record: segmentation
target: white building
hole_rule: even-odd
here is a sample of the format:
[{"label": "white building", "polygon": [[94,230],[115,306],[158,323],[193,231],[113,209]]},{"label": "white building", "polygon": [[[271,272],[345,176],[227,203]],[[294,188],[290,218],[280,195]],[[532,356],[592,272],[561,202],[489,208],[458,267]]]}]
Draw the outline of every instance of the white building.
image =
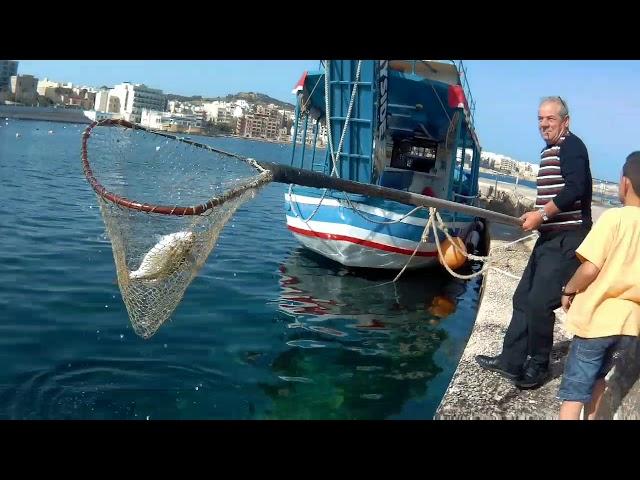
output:
[{"label": "white building", "polygon": [[[317,147],[324,148],[327,144],[327,131],[325,123],[320,123],[318,128]],[[312,120],[308,122],[305,143],[309,145],[312,145],[314,137],[317,120]],[[298,125],[298,129],[296,143],[302,143],[302,139],[304,134],[304,123],[302,120]],[[293,141],[293,138],[295,129],[295,125],[290,126],[290,140]],[[334,148],[336,148],[338,144],[334,144]]]},{"label": "white building", "polygon": [[141,123],[142,109],[164,111],[166,103],[166,99],[162,90],[150,88],[143,84],[133,84],[129,82],[125,82],[116,86],[109,92],[108,111],[112,112],[119,107],[119,112],[125,120],[137,123]]},{"label": "white building", "polygon": [[172,100],[167,102],[167,106],[166,111],[173,113],[187,113],[192,111],[191,105],[187,103],[184,103],[178,100]]},{"label": "white building", "polygon": [[278,109],[278,113],[288,121],[294,121],[295,117],[295,112],[292,110],[282,109]]},{"label": "white building", "polygon": [[494,169],[506,173],[513,173],[517,172],[517,162],[509,157],[500,155],[495,160],[494,165]]},{"label": "white building", "polygon": [[110,90],[105,88],[99,90],[96,94],[95,100],[95,104],[94,109],[100,112],[108,112],[108,99]]},{"label": "white building", "polygon": [[235,101],[234,104],[244,110],[248,110],[250,107],[249,103],[245,100],[243,99],[239,99]]},{"label": "white building", "polygon": [[226,106],[226,102],[215,101],[213,102],[207,102],[202,105],[206,115],[207,120],[211,120],[215,121],[217,117],[218,113],[218,109]]},{"label": "white building", "polygon": [[241,118],[244,114],[245,110],[249,109],[248,108],[244,108],[238,105],[237,105],[233,107],[231,111],[231,115],[235,118]]},{"label": "white building", "polygon": [[242,108],[229,102],[219,101],[204,103],[202,107],[206,115],[207,120],[217,123],[230,123],[234,118],[238,118],[243,116]]},{"label": "white building", "polygon": [[56,82],[52,81],[45,77],[43,80],[39,80],[37,84],[37,92],[39,95],[46,96],[48,87],[49,88],[58,88],[62,86],[61,82]]},{"label": "white building", "polygon": [[246,100],[241,99],[234,102],[217,101],[204,103],[201,108],[206,114],[207,120],[210,120],[216,123],[233,123],[238,119],[243,117],[250,108],[250,106]]},{"label": "white building", "polygon": [[107,111],[86,110],[84,113],[86,117],[87,117],[93,121],[98,121],[106,119],[114,119],[119,118],[119,114],[111,113],[105,112]]},{"label": "white building", "polygon": [[192,133],[196,134],[201,133],[204,125],[205,118],[204,114],[171,112],[143,109],[141,113],[141,118],[140,125],[157,130],[167,131],[169,132]]}]

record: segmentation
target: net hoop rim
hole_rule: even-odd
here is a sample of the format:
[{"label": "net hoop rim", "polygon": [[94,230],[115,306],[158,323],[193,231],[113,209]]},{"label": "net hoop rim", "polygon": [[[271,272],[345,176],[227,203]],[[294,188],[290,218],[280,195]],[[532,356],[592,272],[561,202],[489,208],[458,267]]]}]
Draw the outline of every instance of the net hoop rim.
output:
[{"label": "net hoop rim", "polygon": [[[182,138],[162,132],[158,132],[122,119],[105,119],[99,121],[95,121],[86,127],[82,135],[82,141],[81,156],[84,175],[97,195],[110,202],[129,209],[149,213],[180,216],[191,215],[200,215],[212,208],[240,195],[249,188],[255,188],[272,181],[273,176],[270,170],[264,168],[253,159],[228,152],[207,145]],[[260,173],[259,177],[252,182],[230,190],[218,197],[212,197],[206,202],[198,205],[188,206],[174,206],[143,203],[123,197],[107,190],[96,178],[91,168],[88,157],[87,144],[93,130],[96,126],[106,126],[119,126],[147,132],[156,135],[165,137],[241,160],[257,169]]]}]

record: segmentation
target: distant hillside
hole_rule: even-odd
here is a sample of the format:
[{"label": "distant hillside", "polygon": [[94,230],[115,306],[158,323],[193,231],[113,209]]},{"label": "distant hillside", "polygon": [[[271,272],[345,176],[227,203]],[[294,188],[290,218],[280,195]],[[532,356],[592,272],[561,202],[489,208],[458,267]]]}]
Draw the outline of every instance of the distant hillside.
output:
[{"label": "distant hillside", "polygon": [[259,104],[268,104],[272,103],[281,108],[285,108],[293,110],[295,108],[293,104],[281,101],[262,93],[254,92],[240,92],[235,94],[231,94],[221,97],[210,97],[210,98],[199,96],[185,96],[173,94],[166,94],[168,101],[177,100],[183,102],[200,103],[221,100],[230,102],[243,99],[250,103]]}]

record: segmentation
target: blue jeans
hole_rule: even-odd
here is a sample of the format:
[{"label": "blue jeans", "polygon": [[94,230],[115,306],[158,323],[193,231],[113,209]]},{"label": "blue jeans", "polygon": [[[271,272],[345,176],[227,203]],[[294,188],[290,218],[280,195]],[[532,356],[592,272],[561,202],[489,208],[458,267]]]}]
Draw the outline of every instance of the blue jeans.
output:
[{"label": "blue jeans", "polygon": [[593,388],[597,380],[604,378],[611,369],[624,350],[637,340],[636,336],[617,335],[597,338],[585,338],[574,336],[571,343],[558,395],[558,399],[586,403],[591,400]]}]

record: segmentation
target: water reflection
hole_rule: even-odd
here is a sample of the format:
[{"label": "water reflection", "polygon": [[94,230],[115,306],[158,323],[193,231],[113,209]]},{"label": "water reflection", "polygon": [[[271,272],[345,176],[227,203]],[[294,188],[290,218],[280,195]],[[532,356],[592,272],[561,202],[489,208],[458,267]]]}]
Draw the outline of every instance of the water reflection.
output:
[{"label": "water reflection", "polygon": [[351,418],[355,419],[386,418],[401,411],[407,400],[424,396],[431,379],[443,370],[433,357],[448,336],[445,324],[455,313],[457,305],[467,292],[467,283],[457,280],[438,270],[429,270],[405,273],[397,283],[391,283],[395,273],[349,270],[300,247],[280,267],[280,285],[279,310],[287,328],[285,342],[287,347],[272,363],[272,369],[279,381],[261,386],[274,402],[266,414],[266,418]]}]

